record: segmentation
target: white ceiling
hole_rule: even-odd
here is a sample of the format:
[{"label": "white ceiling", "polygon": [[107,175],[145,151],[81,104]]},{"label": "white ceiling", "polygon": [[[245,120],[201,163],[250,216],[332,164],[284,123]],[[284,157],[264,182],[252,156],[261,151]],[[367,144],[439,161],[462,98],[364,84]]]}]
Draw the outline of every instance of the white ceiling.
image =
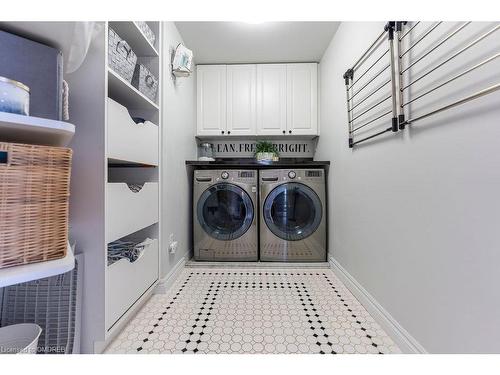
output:
[{"label": "white ceiling", "polygon": [[287,62],[319,62],[338,27],[339,22],[267,22],[256,24],[252,24],[241,22],[175,22],[177,27],[187,47],[193,50],[196,64],[225,63],[258,63]]}]

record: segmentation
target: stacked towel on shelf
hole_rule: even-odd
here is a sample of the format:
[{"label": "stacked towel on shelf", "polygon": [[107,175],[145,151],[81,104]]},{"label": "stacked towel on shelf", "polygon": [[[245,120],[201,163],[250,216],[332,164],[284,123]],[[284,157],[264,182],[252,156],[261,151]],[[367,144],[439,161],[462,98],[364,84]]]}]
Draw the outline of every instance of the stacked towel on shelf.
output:
[{"label": "stacked towel on shelf", "polygon": [[124,258],[128,258],[131,263],[137,260],[142,250],[146,247],[146,243],[138,243],[127,241],[118,240],[108,244],[108,266]]},{"label": "stacked towel on shelf", "polygon": [[129,188],[132,192],[137,193],[141,190],[144,185],[145,184],[135,184],[129,183],[131,184],[127,184]]}]

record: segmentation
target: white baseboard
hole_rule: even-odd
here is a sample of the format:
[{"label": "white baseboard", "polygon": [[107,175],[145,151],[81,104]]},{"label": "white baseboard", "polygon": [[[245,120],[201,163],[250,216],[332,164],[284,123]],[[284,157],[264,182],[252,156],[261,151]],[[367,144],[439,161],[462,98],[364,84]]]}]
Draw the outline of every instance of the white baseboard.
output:
[{"label": "white baseboard", "polygon": [[329,262],[332,270],[337,276],[346,286],[380,325],[399,347],[403,353],[427,353],[424,347],[390,315],[362,285],[331,256]]},{"label": "white baseboard", "polygon": [[167,292],[171,287],[177,279],[180,274],[184,268],[186,264],[185,256],[179,260],[179,261],[165,277],[160,280],[154,291],[154,294],[163,294]]}]

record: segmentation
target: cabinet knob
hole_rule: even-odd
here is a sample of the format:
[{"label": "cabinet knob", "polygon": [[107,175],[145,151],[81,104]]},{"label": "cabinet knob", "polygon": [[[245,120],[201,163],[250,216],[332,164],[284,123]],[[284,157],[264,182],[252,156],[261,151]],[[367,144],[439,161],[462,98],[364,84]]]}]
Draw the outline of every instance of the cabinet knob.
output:
[{"label": "cabinet knob", "polygon": [[292,132],[292,130],[289,130],[290,135]]},{"label": "cabinet knob", "polygon": [[230,134],[232,132],[229,131],[226,133]]},{"label": "cabinet knob", "polygon": [[221,133],[224,134],[224,130],[222,130]]},{"label": "cabinet knob", "polygon": [[282,131],[284,135],[286,132],[284,129],[283,131]]}]

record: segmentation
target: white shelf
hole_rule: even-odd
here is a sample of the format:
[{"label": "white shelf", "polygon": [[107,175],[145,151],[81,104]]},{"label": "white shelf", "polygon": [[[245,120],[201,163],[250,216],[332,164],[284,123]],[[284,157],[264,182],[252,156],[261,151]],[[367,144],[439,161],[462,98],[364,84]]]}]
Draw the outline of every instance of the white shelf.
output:
[{"label": "white shelf", "polygon": [[[131,21],[117,21],[115,22],[109,22],[109,26],[123,39],[129,44],[134,52],[137,56],[152,57],[158,57],[159,55],[157,49],[153,46],[140,29],[135,22]],[[158,35],[155,36],[158,38]]]},{"label": "white shelf", "polygon": [[55,260],[30,264],[5,268],[0,269],[0,288],[24,282],[35,280],[60,274],[67,272],[73,269],[75,264],[75,259],[70,245],[68,245],[67,255],[63,258]]},{"label": "white shelf", "polygon": [[64,147],[69,144],[75,132],[75,126],[71,123],[60,121],[3,112],[0,112],[0,141],[13,142],[32,144]]},{"label": "white shelf", "polygon": [[106,221],[106,244],[138,231],[158,222],[159,218],[159,212],[158,207],[159,197],[158,182],[146,182],[140,191],[135,193],[131,190],[126,183],[113,183],[107,182],[107,197],[106,210],[107,214]]},{"label": "white shelf", "polygon": [[131,110],[158,110],[159,106],[139,91],[112,69],[108,67],[108,97],[116,101]]},{"label": "white shelf", "polygon": [[158,148],[158,141],[159,127],[148,120],[141,124],[135,124],[126,108],[108,97],[108,140],[107,145],[108,159],[119,160],[125,162],[157,166],[159,157]]},{"label": "white shelf", "polygon": [[107,268],[108,274],[106,288],[108,297],[106,300],[106,328],[111,328],[120,318],[141,296],[145,292],[158,280],[158,264],[159,250],[158,239],[148,239],[141,243],[145,246],[135,261],[131,262],[127,259],[123,258],[114,263]]}]

